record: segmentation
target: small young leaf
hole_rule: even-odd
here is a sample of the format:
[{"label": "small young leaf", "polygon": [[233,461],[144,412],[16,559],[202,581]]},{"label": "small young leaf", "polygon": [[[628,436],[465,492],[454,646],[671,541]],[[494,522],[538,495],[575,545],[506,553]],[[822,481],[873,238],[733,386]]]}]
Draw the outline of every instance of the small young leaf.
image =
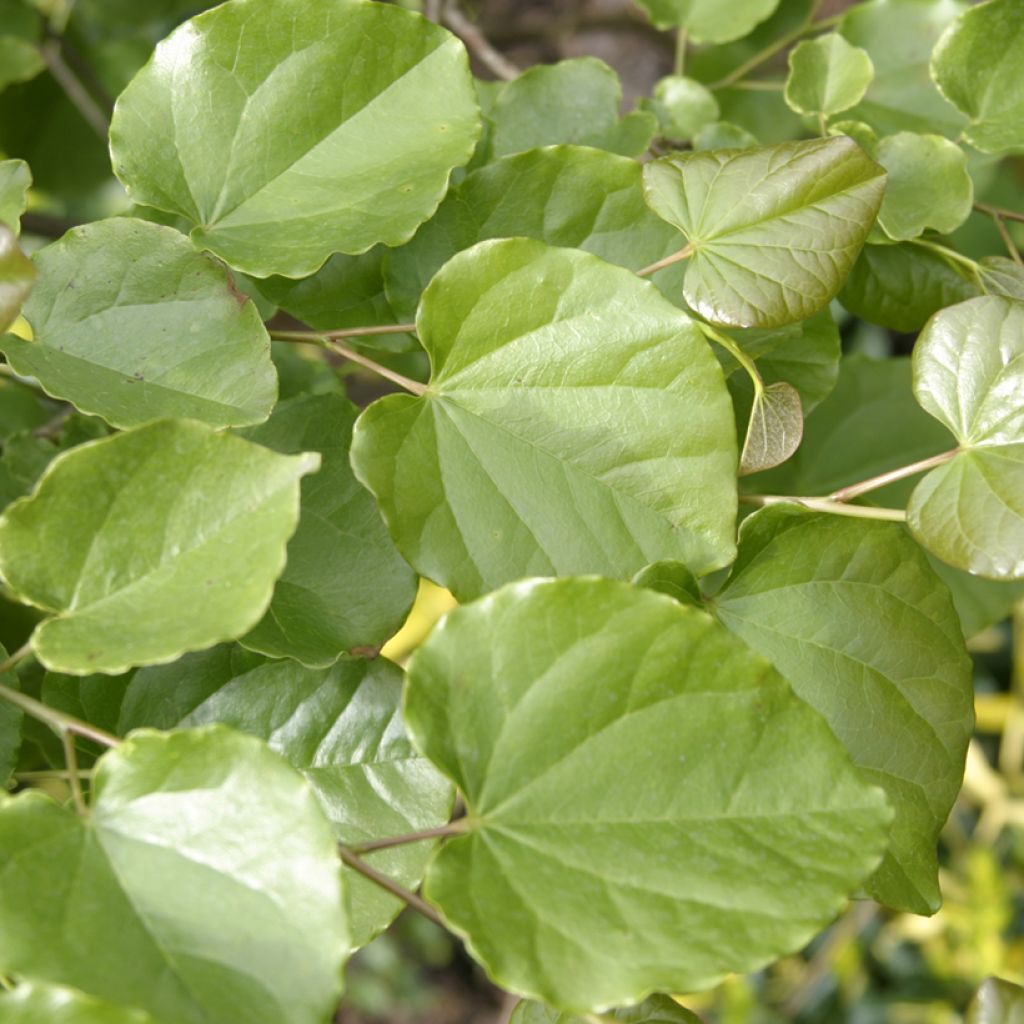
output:
[{"label": "small young leaf", "polygon": [[932,317],[914,349],[914,393],[923,408],[952,431],[959,444],[959,453],[949,462],[931,471],[915,490],[908,508],[908,523],[922,544],[951,565],[993,579],[1024,579],[1024,304],[1001,297],[986,295],[944,310]]},{"label": "small young leaf", "polygon": [[346,910],[333,835],[307,783],[261,742],[220,726],[172,734],[141,731],[99,761],[93,783],[94,803],[89,818],[80,818],[36,790],[0,802],[0,877],[5,895],[0,914],[0,971],[30,980],[71,986],[100,999],[145,1010],[159,1024],[321,1024],[336,1006],[349,945]]},{"label": "small young leaf", "polygon": [[907,131],[881,139],[873,155],[887,171],[888,179],[884,198],[878,216],[879,222],[888,236],[898,241],[915,238],[929,229],[949,234],[962,224],[971,213],[974,193],[964,151],[956,144],[938,135],[917,135]]},{"label": "small young leaf", "polygon": [[971,120],[964,137],[978,149],[988,153],[1024,152],[1024,85],[1018,72],[1024,59],[1024,8],[1018,0],[989,0],[964,11],[948,29],[935,47],[931,65],[932,76],[942,93]]},{"label": "small young leaf", "polygon": [[687,29],[690,38],[699,43],[723,43],[742,38],[756,26],[770,17],[779,5],[780,0],[731,0],[726,5],[719,0],[637,0],[647,10],[653,22],[661,29],[676,26]]},{"label": "small young leaf", "polygon": [[312,274],[333,252],[359,253],[379,242],[400,246],[433,211],[446,190],[450,170],[470,160],[480,129],[479,114],[464,47],[444,29],[396,6],[374,3],[338,3],[333,0],[234,0],[185,23],[165,40],[117,101],[110,133],[114,167],[134,201],[182,216],[195,226],[191,236],[198,247],[212,250],[237,269],[262,278],[276,273],[297,278]]},{"label": "small young leaf", "polygon": [[874,75],[874,68],[867,51],[851,45],[841,34],[833,33],[811,40],[805,40],[795,47],[789,54],[789,73],[785,88],[785,100],[794,111],[806,114],[820,114],[829,117],[856,105],[863,97]]},{"label": "small young leaf", "polygon": [[27,164],[22,159],[0,161],[0,223],[6,224],[17,236],[20,231],[20,218],[27,206],[27,193],[31,185],[31,175]]},{"label": "small young leaf", "polygon": [[771,667],[704,614],[651,591],[607,580],[588,578],[516,583],[449,614],[412,658],[407,684],[406,719],[415,743],[461,788],[472,827],[467,835],[446,841],[428,870],[425,893],[501,986],[565,1010],[589,1010],[638,1001],[653,991],[690,991],[711,986],[728,972],[750,970],[801,944],[836,913],[848,892],[879,862],[890,813],[880,790],[863,782],[821,718],[793,695]]},{"label": "small young leaf", "polygon": [[840,137],[732,152],[676,154],[644,165],[645,198],[658,215],[681,230],[692,249],[682,289],[687,303],[708,321],[738,327],[774,327],[809,318],[826,306],[839,290],[874,222],[884,191],[885,174],[850,138]]},{"label": "small young leaf", "polygon": [[372,495],[355,480],[349,460],[349,444],[358,409],[341,394],[307,395],[279,405],[269,422],[242,435],[286,456],[311,451],[321,454],[320,471],[302,481],[301,514],[298,528],[288,545],[286,570],[275,586],[273,598],[264,618],[242,639],[243,645],[274,657],[290,657],[310,666],[329,666],[342,654],[360,648],[378,648],[401,627],[416,594],[416,577],[392,543]]},{"label": "small young leaf", "polygon": [[[326,670],[308,670],[290,660],[270,661],[228,645],[188,656],[171,665],[140,670],[134,674],[122,707],[117,731],[123,734],[144,725],[167,729],[219,722],[262,738],[309,781],[340,842],[360,843],[437,827],[448,823],[452,805],[452,786],[424,759],[417,756],[407,737],[401,715],[402,672],[386,660],[342,659]],[[396,917],[403,904],[374,884],[347,869],[353,949],[364,945]],[[417,888],[435,846],[427,841],[367,854],[369,862],[406,887]]]},{"label": "small young leaf", "polygon": [[11,992],[0,994],[0,1019],[6,1024],[113,1024],[155,1024],[154,1019],[148,1014],[138,1009],[120,1006],[92,997],[72,988],[29,982],[19,985]]},{"label": "small young leaf", "polygon": [[465,599],[527,574],[592,572],[627,578],[652,560],[679,559],[699,574],[729,563],[733,555],[736,448],[732,414],[720,368],[693,322],[644,281],[589,254],[519,238],[482,243],[450,260],[425,291],[418,315],[418,334],[432,361],[432,381],[423,396],[390,395],[366,409],[355,426],[352,454],[356,474],[377,497],[398,548],[418,571]]},{"label": "small young leaf", "polygon": [[789,459],[800,445],[803,431],[803,415],[800,394],[792,385],[784,382],[776,382],[755,393],[740,462],[740,475],[747,475],[769,469]]},{"label": "small young leaf", "polygon": [[34,266],[21,250],[14,232],[4,224],[0,223],[0,335],[7,330],[19,315],[22,305],[32,290],[37,274]]},{"label": "small young leaf", "polygon": [[866,777],[884,787],[896,811],[886,857],[866,888],[880,902],[917,913],[933,913],[940,905],[935,844],[959,789],[974,717],[971,665],[949,594],[902,526],[807,512],[795,506],[775,506],[747,518],[741,531],[739,559],[714,604],[721,622],[776,665],[800,697],[819,710]]},{"label": "small young leaf", "polygon": [[32,638],[34,654],[49,668],[71,674],[117,674],[132,666],[163,662],[247,632],[263,614],[285,563],[285,545],[299,521],[299,479],[319,466],[318,454],[287,457],[190,421],[160,421],[74,449],[53,461],[34,494],[11,505],[0,519],[0,572],[20,598],[56,615],[40,623]]},{"label": "small young leaf", "polygon": [[490,113],[493,129],[491,141],[493,156],[499,157],[539,147],[557,144],[573,144],[589,146],[636,158],[646,151],[657,128],[657,117],[638,110],[620,120],[622,89],[617,73],[597,58],[582,57],[550,65],[537,65],[526,71],[501,91]]},{"label": "small young leaf", "polygon": [[45,70],[46,66],[38,45],[32,41],[8,34],[0,34],[0,92],[10,85],[30,80]]},{"label": "small young leaf", "polygon": [[713,93],[705,86],[694,79],[676,75],[661,78],[654,88],[651,107],[658,116],[661,134],[672,141],[683,142],[691,140],[710,124],[718,121],[720,112],[718,103]]},{"label": "small young leaf", "polygon": [[[654,995],[638,1005],[604,1012],[600,1016],[601,1024],[671,1024],[701,1024],[700,1019],[666,995]],[[521,1000],[509,1019],[509,1024],[591,1024],[594,1019],[592,1015],[581,1017],[571,1013],[564,1013],[532,1000]]]},{"label": "small young leaf", "polygon": [[966,1024],[1024,1024],[1024,988],[998,978],[988,978],[982,983],[968,1011]]},{"label": "small young leaf", "polygon": [[131,218],[114,218],[76,228],[35,257],[41,280],[23,310],[33,329],[33,342],[10,335],[0,339],[0,346],[17,373],[37,378],[47,392],[122,429],[163,417],[192,418],[219,428],[265,421],[277,398],[277,379],[270,357],[270,340],[254,305],[235,291],[223,265],[198,252],[175,230]]}]

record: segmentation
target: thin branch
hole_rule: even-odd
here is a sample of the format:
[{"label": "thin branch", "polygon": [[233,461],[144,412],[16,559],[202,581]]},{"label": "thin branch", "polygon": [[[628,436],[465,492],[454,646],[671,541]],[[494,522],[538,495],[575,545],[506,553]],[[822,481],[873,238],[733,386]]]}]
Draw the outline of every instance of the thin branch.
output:
[{"label": "thin branch", "polygon": [[70,730],[66,730],[61,733],[61,737],[67,771],[67,780],[71,790],[77,813],[84,818],[88,813],[88,809],[83,792],[78,765],[74,734]]},{"label": "thin branch", "polygon": [[404,902],[409,906],[443,928],[444,924],[437,912],[418,895],[406,889],[384,874],[378,871],[344,846],[339,846],[339,854],[342,861],[348,866]]},{"label": "thin branch", "polygon": [[443,6],[441,20],[460,37],[477,58],[498,78],[507,81],[517,78],[520,73],[520,68],[508,59],[489,42],[478,26],[468,19],[453,0],[449,0]]},{"label": "thin branch", "polygon": [[974,202],[973,207],[976,211],[1005,220],[1009,220],[1024,223],[1024,213],[1022,213],[1004,208],[980,202]]},{"label": "thin branch", "polygon": [[[342,332],[325,333],[298,331],[270,331],[271,338],[275,340],[318,345],[329,349],[349,360],[366,368],[417,396],[426,394],[426,385],[407,377],[380,364],[337,340],[338,336],[354,336],[350,333]],[[359,329],[356,333],[364,335],[390,333],[405,329],[409,325],[397,325],[392,328]]]},{"label": "thin branch", "polygon": [[424,9],[424,16],[429,20],[439,23],[441,19],[442,7],[441,0],[425,0]]},{"label": "thin branch", "polygon": [[51,707],[19,691],[0,684],[0,698],[20,708],[28,715],[44,723],[60,736],[67,732],[71,732],[110,748],[116,747],[121,741],[117,737],[99,728]]},{"label": "thin branch", "polygon": [[31,641],[28,641],[13,653],[0,663],[0,677],[15,668],[19,663],[27,658],[32,652]]},{"label": "thin branch", "polygon": [[698,320],[697,325],[703,334],[710,340],[726,350],[739,364],[750,378],[756,394],[761,395],[764,390],[764,381],[754,361],[732,338],[708,324]]},{"label": "thin branch", "polygon": [[445,838],[463,834],[468,830],[468,822],[463,818],[444,826],[412,833],[381,839],[359,844],[352,844],[349,848],[354,854],[361,855],[380,850],[438,838]]},{"label": "thin branch", "polygon": [[1008,229],[1003,218],[998,215],[993,215],[992,218],[997,229],[1011,259],[1019,265],[1024,264],[1021,254]]},{"label": "thin branch", "polygon": [[683,261],[689,258],[692,254],[695,247],[693,243],[689,243],[682,249],[636,272],[637,276],[642,277],[647,277],[667,267]]},{"label": "thin branch", "polygon": [[684,26],[679,28],[677,32],[674,56],[674,74],[677,76],[683,76],[685,72],[687,47],[688,41],[688,29]]},{"label": "thin branch", "polygon": [[109,121],[106,114],[64,59],[58,41],[50,38],[41,46],[41,54],[51,74],[63,90],[67,97],[98,136],[106,143],[109,135]]},{"label": "thin branch", "polygon": [[919,474],[943,464],[952,459],[960,449],[953,449],[948,451],[890,471],[842,488],[828,495],[828,500],[835,502],[846,502],[900,480]]},{"label": "thin branch", "polygon": [[763,507],[780,504],[795,504],[813,511],[819,511],[843,516],[899,522],[906,522],[906,512],[902,510],[845,504],[822,498],[795,496],[769,495],[742,495],[740,500],[745,503]]},{"label": "thin branch", "polygon": [[[14,778],[20,782],[40,781],[50,779],[57,779],[68,781],[70,777],[70,771],[57,769],[40,770],[19,772],[14,773]],[[94,772],[90,769],[77,769],[77,776],[81,779],[89,779]]]}]

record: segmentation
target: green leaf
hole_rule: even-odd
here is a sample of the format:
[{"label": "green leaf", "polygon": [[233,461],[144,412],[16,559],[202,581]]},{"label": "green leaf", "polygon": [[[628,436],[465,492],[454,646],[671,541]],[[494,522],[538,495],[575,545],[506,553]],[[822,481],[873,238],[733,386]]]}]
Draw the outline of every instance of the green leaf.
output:
[{"label": "green leaf", "polygon": [[863,97],[874,76],[874,68],[870,57],[865,50],[851,45],[844,37],[834,32],[814,39],[801,42],[789,54],[789,72],[785,88],[785,101],[795,111],[806,114],[821,114],[828,117],[855,106]]},{"label": "green leaf", "polygon": [[678,75],[673,75],[660,79],[654,88],[651,107],[658,116],[661,134],[672,141],[683,142],[691,140],[705,128],[719,119],[720,112],[718,103],[713,93],[705,86],[694,79]]},{"label": "green leaf", "polygon": [[130,218],[115,218],[76,228],[35,257],[41,280],[23,311],[35,331],[33,342],[10,335],[0,339],[0,347],[17,373],[37,378],[47,392],[124,429],[163,417],[191,418],[218,427],[265,421],[277,398],[277,379],[270,357],[270,340],[254,305],[234,289],[222,265],[197,251],[175,230]]},{"label": "green leaf", "polygon": [[0,511],[13,501],[29,493],[49,463],[58,452],[54,445],[29,433],[19,433],[5,441],[0,462]]},{"label": "green leaf", "polygon": [[698,580],[686,566],[679,562],[661,561],[652,564],[639,571],[632,580],[633,585],[665,594],[682,603],[703,608],[703,599]]},{"label": "green leaf", "polygon": [[746,149],[756,147],[759,140],[745,128],[723,121],[719,121],[702,129],[693,141],[693,148],[698,151],[729,149]]},{"label": "green leaf", "polygon": [[803,431],[803,417],[800,393],[791,385],[783,381],[768,385],[755,393],[740,461],[740,475],[747,475],[775,467],[790,458],[800,445]]},{"label": "green leaf", "polygon": [[1024,304],[998,296],[979,297],[941,311],[927,325],[914,349],[914,393],[922,408],[949,428],[959,443],[959,453],[949,462],[931,471],[913,491],[907,517],[912,531],[927,548],[951,565],[991,579],[1024,579]]},{"label": "green leaf", "polygon": [[[23,711],[6,701],[1,701],[0,706],[0,795],[6,789],[17,764],[18,754],[21,746],[22,738]],[[12,673],[0,674],[0,683],[15,689],[20,689],[16,676]],[[0,660],[6,659],[9,653],[0,643]]]},{"label": "green leaf", "polygon": [[[475,172],[449,193],[435,217],[421,228],[410,244],[389,253],[384,267],[388,298],[401,320],[413,317],[425,286],[449,258],[480,241],[504,237],[528,237],[557,246],[583,249],[615,264],[637,271],[667,256],[678,247],[678,234],[651,211],[642,198],[642,172],[637,162],[600,150],[575,145],[542,148],[502,158]],[[653,276],[656,283],[677,293],[681,276],[670,268]]]},{"label": "green leaf", "polygon": [[0,36],[0,91],[13,84],[28,81],[45,70],[46,66],[41,54],[39,46],[33,42],[13,35],[4,34]]},{"label": "green leaf", "polygon": [[71,674],[118,673],[136,665],[162,662],[243,634],[262,617],[285,562],[285,545],[299,518],[299,477],[317,470],[319,455],[285,457],[190,421],[160,421],[74,449],[54,460],[34,494],[11,505],[0,519],[0,572],[20,598],[54,614],[39,625],[31,639],[36,656],[46,667]]},{"label": "green leaf", "polygon": [[962,0],[872,0],[851,6],[840,23],[839,31],[849,42],[867,51],[875,67],[875,76],[863,100],[846,116],[869,124],[881,134],[909,131],[940,134],[952,139],[958,138],[967,119],[939,93],[929,75],[929,63],[933,48],[944,30],[968,5]]},{"label": "green leaf", "polygon": [[1024,266],[1009,258],[994,256],[986,256],[980,262],[979,269],[988,293],[1018,300],[1024,300]]},{"label": "green leaf", "polygon": [[710,322],[743,327],[772,327],[807,319],[825,307],[840,288],[868,234],[882,199],[885,173],[849,138],[841,137],[758,148],[754,150],[677,154],[644,165],[645,198],[657,214],[681,230],[692,249],[682,291],[688,305]]},{"label": "green leaf", "polygon": [[[289,660],[270,661],[227,646],[188,656],[175,664],[140,670],[134,675],[122,707],[118,731],[122,733],[146,724],[165,729],[219,722],[262,738],[309,781],[340,842],[360,843],[438,827],[448,822],[452,806],[452,787],[429,762],[417,755],[406,735],[401,713],[402,671],[386,660],[342,659],[326,670],[309,670]],[[404,905],[376,885],[346,868],[354,948],[363,945],[390,923]],[[434,848],[433,843],[420,842],[368,854],[366,860],[407,888],[417,889]]]},{"label": "green leaf", "polygon": [[932,75],[942,94],[971,120],[963,135],[976,148],[989,153],[1024,152],[1024,85],[1018,72],[1024,57],[1024,10],[1018,0],[989,0],[985,3],[966,9],[946,31],[935,47],[931,64]]},{"label": "green leaf", "polygon": [[871,322],[904,333],[918,332],[931,316],[940,309],[978,295],[977,284],[965,278],[959,269],[936,252],[917,245],[902,243],[898,244],[869,244],[864,247],[839,295],[840,302],[854,315]]},{"label": "green leaf", "polygon": [[6,897],[0,917],[0,971],[28,980],[72,986],[103,1000],[144,1009],[160,1024],[321,1024],[335,1007],[341,990],[341,970],[349,949],[345,904],[333,835],[307,783],[260,741],[220,727],[170,734],[141,731],[99,761],[93,782],[94,804],[88,818],[81,818],[34,790],[0,804],[0,876]]},{"label": "green leaf", "polygon": [[484,242],[450,260],[424,293],[418,316],[418,334],[431,359],[434,373],[424,396],[390,395],[366,409],[355,427],[352,455],[356,475],[376,495],[398,548],[419,573],[446,586],[463,600],[530,573],[565,574],[592,572],[627,578],[652,560],[678,559],[700,574],[729,563],[734,553],[736,447],[732,415],[721,372],[695,324],[646,282],[585,252],[549,247],[526,238]]},{"label": "green leaf", "polygon": [[912,239],[929,229],[948,234],[961,225],[971,213],[974,196],[973,185],[967,170],[966,156],[961,147],[939,135],[917,135],[907,131],[881,139],[873,156],[887,170],[888,180],[878,219],[886,234],[897,241]]},{"label": "green leaf", "polygon": [[154,55],[117,101],[110,133],[114,167],[134,201],[183,216],[195,226],[191,236],[198,247],[211,250],[237,269],[263,278],[275,273],[297,278],[312,274],[333,252],[359,253],[379,242],[399,246],[430,216],[445,192],[451,170],[469,160],[481,128],[465,48],[445,30],[397,7],[374,3],[336,3],[329,0],[235,0],[188,21],[158,46]]},{"label": "green leaf", "polygon": [[20,231],[20,218],[27,205],[27,195],[32,180],[28,165],[22,160],[15,159],[0,161],[0,222],[5,223],[17,236]]},{"label": "green leaf", "polygon": [[406,718],[414,743],[461,788],[472,827],[466,836],[447,841],[428,870],[425,892],[500,986],[568,1010],[598,1009],[637,1001],[655,990],[692,991],[711,986],[730,971],[747,971],[800,946],[842,907],[845,895],[878,863],[890,814],[880,791],[863,782],[820,717],[793,696],[780,676],[704,614],[657,593],[606,580],[522,581],[450,614],[412,658],[407,683]]},{"label": "green leaf", "polygon": [[15,234],[5,225],[0,222],[0,337],[19,315],[22,305],[32,290],[37,274],[34,266],[19,247]]},{"label": "green leaf", "polygon": [[550,65],[537,65],[526,71],[501,91],[489,115],[493,123],[492,145],[493,157],[499,157],[543,146],[568,143],[589,146],[632,157],[640,156],[646,151],[657,128],[657,117],[639,110],[621,119],[622,90],[618,75],[602,61],[592,57],[582,57]]},{"label": "green leaf", "polygon": [[981,985],[974,1000],[968,1010],[967,1024],[1024,1024],[1024,989],[1007,981],[996,978],[988,978]]},{"label": "green leaf", "polygon": [[925,556],[900,525],[806,512],[796,506],[774,506],[746,519],[741,530],[739,559],[714,604],[720,620],[758,652],[772,661],[800,697],[822,714],[865,776],[885,789],[896,812],[885,860],[866,885],[871,896],[893,907],[925,914],[937,911],[941,898],[937,876],[936,841],[958,792],[974,718],[971,665],[949,593],[930,567]]},{"label": "green leaf", "polygon": [[[601,1024],[686,1024],[700,1024],[700,1019],[666,995],[653,995],[640,1005],[609,1011],[601,1015]],[[535,1001],[523,1000],[518,1003],[509,1020],[509,1024],[593,1024],[594,1016],[581,1017],[570,1013],[563,1013]]]},{"label": "green leaf", "polygon": [[666,28],[677,26],[687,29],[690,38],[699,43],[723,43],[742,38],[759,24],[771,16],[779,5],[780,0],[732,0],[727,5],[718,0],[638,0],[639,4],[646,10],[657,27]]},{"label": "green leaf", "polygon": [[14,435],[41,427],[53,418],[59,407],[42,396],[33,388],[18,381],[4,377],[0,379],[0,444],[5,444]]},{"label": "green leaf", "polygon": [[378,648],[401,627],[416,595],[416,577],[394,547],[372,496],[355,480],[349,460],[350,435],[359,410],[341,394],[303,396],[281,404],[267,424],[244,433],[248,439],[289,456],[311,451],[321,454],[321,471],[303,481],[299,527],[288,544],[286,569],[276,585],[270,606],[260,623],[242,639],[243,645],[274,657],[290,657],[310,666],[329,666],[343,653]]},{"label": "green leaf", "polygon": [[105,1001],[98,1000],[75,989],[36,983],[18,984],[13,991],[0,995],[0,1019],[7,1024],[39,1024],[44,1021],[48,1024],[153,1024],[153,1018],[141,1010],[117,1006]]}]

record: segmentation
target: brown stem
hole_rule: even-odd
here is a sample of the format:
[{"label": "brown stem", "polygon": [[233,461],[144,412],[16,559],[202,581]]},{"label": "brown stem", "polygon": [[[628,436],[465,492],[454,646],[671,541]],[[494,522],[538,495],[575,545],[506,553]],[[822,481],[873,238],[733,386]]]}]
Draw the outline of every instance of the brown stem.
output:
[{"label": "brown stem", "polygon": [[58,40],[50,39],[41,46],[41,54],[51,74],[64,91],[67,97],[98,136],[106,143],[109,132],[109,122],[106,114],[64,59]]},{"label": "brown stem", "polygon": [[828,500],[835,502],[846,502],[892,483],[934,468],[950,460],[958,453],[959,449],[954,449],[890,471],[840,489],[828,495]]},{"label": "brown stem", "polygon": [[636,272],[637,276],[642,277],[647,277],[667,267],[686,260],[691,256],[695,248],[694,243],[689,243],[682,249]]},{"label": "brown stem", "polygon": [[520,73],[519,67],[510,61],[489,42],[478,26],[468,19],[457,6],[454,0],[449,0],[443,6],[442,21],[463,40],[466,45],[473,53],[497,78],[507,81],[515,79]]},{"label": "brown stem", "polygon": [[432,839],[450,837],[463,834],[468,830],[468,824],[464,818],[444,826],[412,833],[352,845],[348,848],[355,854],[360,855],[380,850]]},{"label": "brown stem", "polygon": [[1009,220],[1024,223],[1024,213],[1022,213],[980,202],[975,202],[973,205],[975,210],[982,213],[1005,220]]},{"label": "brown stem", "polygon": [[418,895],[406,889],[384,874],[378,871],[344,846],[339,846],[339,854],[342,862],[399,899],[403,900],[406,904],[443,928],[444,924],[437,912]]}]

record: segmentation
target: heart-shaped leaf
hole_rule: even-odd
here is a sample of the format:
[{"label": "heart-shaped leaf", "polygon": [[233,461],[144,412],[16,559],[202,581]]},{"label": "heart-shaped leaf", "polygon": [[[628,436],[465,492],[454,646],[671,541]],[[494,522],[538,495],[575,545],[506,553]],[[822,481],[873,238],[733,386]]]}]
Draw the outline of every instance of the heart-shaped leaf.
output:
[{"label": "heart-shaped leaf", "polygon": [[299,478],[317,469],[320,457],[313,453],[287,457],[190,421],[161,421],[68,451],[53,461],[33,495],[12,504],[0,519],[0,571],[10,587],[24,600],[55,614],[38,625],[31,642],[36,655],[48,668],[72,674],[119,673],[132,666],[173,660],[186,651],[204,648],[247,632],[263,614],[285,563],[285,546],[299,519]]},{"label": "heart-shaped leaf", "polygon": [[870,230],[883,197],[885,174],[850,138],[844,136],[747,150],[676,154],[644,165],[645,196],[656,213],[684,233],[691,252],[682,290],[687,304],[710,322],[741,327],[773,327],[807,319],[826,306],[840,288]]},{"label": "heart-shaped leaf", "polygon": [[444,29],[394,5],[326,0],[232,0],[185,23],[165,40],[117,101],[110,132],[114,169],[136,202],[180,215],[195,226],[191,236],[198,247],[212,250],[237,269],[263,277],[274,273],[300,278],[313,272],[334,252],[361,253],[378,242],[400,246],[434,210],[445,192],[451,170],[470,160],[480,129],[479,113],[464,47]]},{"label": "heart-shaped leaf", "polygon": [[644,281],[589,254],[522,239],[484,242],[450,260],[425,291],[418,314],[418,334],[433,364],[430,384],[422,396],[388,396],[364,411],[355,428],[352,453],[356,474],[377,497],[399,550],[419,572],[467,599],[527,574],[592,572],[627,578],[652,560],[679,559],[699,574],[729,563],[733,555],[736,448],[731,409],[720,369],[693,322]]},{"label": "heart-shaped leaf", "polygon": [[843,36],[833,33],[811,40],[806,40],[797,45],[789,54],[789,73],[785,88],[785,98],[790,107],[799,113],[818,114],[828,117],[854,106],[862,99],[874,75],[874,68],[870,57],[865,50],[851,45]]},{"label": "heart-shaped leaf", "polygon": [[10,335],[0,339],[0,346],[17,373],[37,378],[48,394],[70,401],[80,410],[103,417],[115,427],[129,427],[163,417],[192,418],[219,428],[265,421],[277,398],[277,379],[270,357],[270,340],[254,305],[235,290],[223,265],[198,252],[174,229],[130,218],[115,218],[76,228],[35,257],[41,281],[23,310],[35,333],[32,342]]},{"label": "heart-shaped leaf", "polygon": [[746,437],[740,460],[740,474],[746,475],[772,468],[787,460],[799,448],[803,431],[803,415],[800,394],[792,385],[784,382],[777,382],[755,391]]},{"label": "heart-shaped leaf", "polygon": [[880,790],[864,783],[821,718],[795,697],[770,667],[703,613],[652,591],[607,580],[588,578],[516,583],[449,614],[412,658],[407,684],[406,719],[415,743],[461,788],[471,827],[467,835],[446,841],[428,870],[425,893],[501,986],[568,1010],[590,1010],[636,1002],[653,991],[692,991],[712,985],[730,971],[748,971],[802,944],[840,909],[848,892],[879,862],[890,813]]}]

